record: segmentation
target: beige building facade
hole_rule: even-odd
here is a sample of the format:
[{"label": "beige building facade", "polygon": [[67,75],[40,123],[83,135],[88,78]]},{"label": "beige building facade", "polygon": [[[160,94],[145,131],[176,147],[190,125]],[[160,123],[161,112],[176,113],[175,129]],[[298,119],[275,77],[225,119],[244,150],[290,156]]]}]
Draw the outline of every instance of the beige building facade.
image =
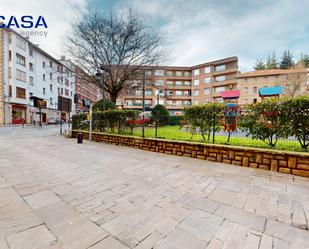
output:
[{"label": "beige building facade", "polygon": [[239,102],[241,105],[259,102],[262,100],[259,94],[259,89],[262,88],[267,87],[282,86],[283,91],[279,97],[287,96],[292,97],[305,95],[309,95],[309,69],[300,67],[301,68],[297,68],[288,70],[277,69],[271,70],[258,70],[244,73],[240,73],[237,78],[237,87],[240,91],[240,97]]},{"label": "beige building facade", "polygon": [[[223,59],[205,63],[190,67],[162,66],[150,67],[145,70],[146,85],[145,92],[145,107],[149,110],[157,104],[165,105],[168,110],[173,114],[180,114],[185,107],[193,105],[202,104],[209,102],[216,102],[223,101],[220,93],[226,90],[236,89],[238,66],[238,57],[231,57]],[[142,99],[143,95],[142,88],[142,79],[138,78],[128,82],[128,88],[124,89],[121,95],[117,100],[117,105],[121,105],[125,109],[141,109],[143,103]]]}]

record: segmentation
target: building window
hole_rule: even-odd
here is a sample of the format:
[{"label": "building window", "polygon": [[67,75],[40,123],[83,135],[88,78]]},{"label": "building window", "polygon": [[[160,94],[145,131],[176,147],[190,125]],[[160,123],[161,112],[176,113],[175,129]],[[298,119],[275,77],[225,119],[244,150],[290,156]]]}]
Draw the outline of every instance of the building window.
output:
[{"label": "building window", "polygon": [[210,77],[206,77],[205,79],[204,77],[204,83],[207,84],[211,82],[211,78]]},{"label": "building window", "polygon": [[189,81],[184,81],[184,86],[191,86],[191,82]]},{"label": "building window", "polygon": [[256,87],[254,87],[253,90],[254,93],[257,93],[258,92],[258,88]]},{"label": "building window", "polygon": [[65,79],[65,85],[68,86],[69,86],[69,81],[66,77]]},{"label": "building window", "polygon": [[245,87],[244,89],[244,93],[248,93],[248,87]]},{"label": "building window", "polygon": [[166,71],[166,75],[169,76],[173,76],[173,71]]},{"label": "building window", "polygon": [[214,92],[216,93],[220,93],[224,91],[225,91],[225,87],[223,85],[222,87],[218,87],[214,88]]},{"label": "building window", "polygon": [[12,87],[13,86],[9,85],[9,97],[12,97]]},{"label": "building window", "polygon": [[198,69],[194,69],[193,71],[193,75],[196,76],[198,76],[200,74],[200,70]]},{"label": "building window", "polygon": [[167,81],[167,86],[173,86],[173,81]]},{"label": "building window", "polygon": [[191,76],[191,72],[187,71],[184,71],[184,76],[189,77],[187,76]]},{"label": "building window", "polygon": [[176,71],[176,76],[182,76],[182,71]]},{"label": "building window", "polygon": [[221,82],[226,80],[226,76],[222,75],[224,76],[219,76],[215,77],[215,82]]},{"label": "building window", "polygon": [[45,62],[43,60],[42,67],[45,68]]},{"label": "building window", "polygon": [[33,93],[31,92],[29,92],[29,97],[32,97],[33,95]]},{"label": "building window", "polygon": [[65,95],[68,96],[69,96],[69,90],[67,89],[65,89]]},{"label": "building window", "polygon": [[12,53],[10,49],[9,54],[9,61],[13,60],[12,59]]},{"label": "building window", "polygon": [[193,84],[194,86],[198,86],[200,82],[200,80],[198,79],[194,79]]},{"label": "building window", "polygon": [[142,90],[136,90],[135,93],[136,96],[142,96]]},{"label": "building window", "polygon": [[33,72],[34,70],[33,63],[29,63],[29,70]]},{"label": "building window", "polygon": [[175,92],[175,95],[178,96],[182,96],[183,94],[183,92],[178,90],[178,91]]},{"label": "building window", "polygon": [[164,84],[164,80],[155,80],[155,86],[163,86]]},{"label": "building window", "polygon": [[152,96],[152,90],[146,90],[145,93],[146,96]]},{"label": "building window", "polygon": [[50,84],[50,92],[54,91],[53,90],[53,86],[54,85]]},{"label": "building window", "polygon": [[54,79],[53,78],[53,74],[51,72],[50,74],[50,80]]},{"label": "building window", "polygon": [[210,88],[205,88],[204,90],[204,94],[207,95],[211,94],[210,93]]},{"label": "building window", "polygon": [[156,70],[155,72],[155,76],[164,76],[164,70]]},{"label": "building window", "polygon": [[32,58],[33,56],[33,49],[31,48],[29,48],[29,54]]},{"label": "building window", "polygon": [[247,83],[247,78],[245,78],[244,81],[244,83]]},{"label": "building window", "polygon": [[199,90],[194,90],[193,94],[195,95],[193,96],[199,96]]},{"label": "building window", "polygon": [[43,74],[43,81],[47,80],[46,79],[45,74]]},{"label": "building window", "polygon": [[12,69],[13,68],[9,67],[9,78],[12,78]]},{"label": "building window", "polygon": [[26,58],[23,56],[17,53],[16,54],[16,63],[20,65],[25,66],[26,64]]},{"label": "building window", "polygon": [[33,86],[34,84],[34,78],[30,76],[29,77],[29,84]]},{"label": "building window", "polygon": [[47,94],[46,93],[46,89],[44,87],[43,89],[43,95]]},{"label": "building window", "polygon": [[16,36],[16,46],[24,50],[26,50],[26,41],[25,40],[18,36]]},{"label": "building window", "polygon": [[183,86],[183,82],[181,81],[176,81],[176,86]]},{"label": "building window", "polygon": [[16,87],[16,97],[19,98],[26,99],[26,89],[18,87]]},{"label": "building window", "polygon": [[208,66],[204,68],[204,73],[207,74],[211,72],[211,70],[210,66]]},{"label": "building window", "polygon": [[63,88],[61,88],[61,95],[63,95]]},{"label": "building window", "polygon": [[148,70],[146,71],[145,72],[145,76],[152,76],[152,71]]},{"label": "building window", "polygon": [[217,72],[222,71],[226,69],[226,65],[224,63],[223,65],[219,65],[215,67],[215,71]]},{"label": "building window", "polygon": [[52,68],[52,61],[50,61],[50,68]]},{"label": "building window", "polygon": [[58,92],[57,90],[59,96],[60,92],[60,88],[58,86]]},{"label": "building window", "polygon": [[16,72],[16,79],[22,81],[26,82],[26,73],[17,69]]},{"label": "building window", "polygon": [[53,105],[53,98],[50,98],[50,105]]}]

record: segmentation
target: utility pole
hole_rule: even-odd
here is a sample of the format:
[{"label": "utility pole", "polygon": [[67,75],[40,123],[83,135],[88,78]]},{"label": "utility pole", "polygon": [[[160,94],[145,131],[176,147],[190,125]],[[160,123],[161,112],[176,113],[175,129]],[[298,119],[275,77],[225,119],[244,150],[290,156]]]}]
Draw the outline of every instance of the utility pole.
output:
[{"label": "utility pole", "polygon": [[143,105],[142,109],[143,107],[142,122],[142,136],[144,139],[145,135],[145,70],[143,70],[143,78],[142,91],[143,99],[142,103]]},{"label": "utility pole", "polygon": [[91,101],[89,112],[89,120],[90,118],[89,123],[89,140],[91,143],[92,139],[92,107],[93,105]]}]

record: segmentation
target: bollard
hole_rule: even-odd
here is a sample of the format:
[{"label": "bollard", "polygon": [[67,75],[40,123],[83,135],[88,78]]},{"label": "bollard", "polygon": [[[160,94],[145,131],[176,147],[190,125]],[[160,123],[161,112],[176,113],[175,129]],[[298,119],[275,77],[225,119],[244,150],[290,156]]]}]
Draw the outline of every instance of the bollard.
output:
[{"label": "bollard", "polygon": [[83,134],[82,133],[78,133],[77,136],[77,142],[78,144],[82,144],[83,142]]}]

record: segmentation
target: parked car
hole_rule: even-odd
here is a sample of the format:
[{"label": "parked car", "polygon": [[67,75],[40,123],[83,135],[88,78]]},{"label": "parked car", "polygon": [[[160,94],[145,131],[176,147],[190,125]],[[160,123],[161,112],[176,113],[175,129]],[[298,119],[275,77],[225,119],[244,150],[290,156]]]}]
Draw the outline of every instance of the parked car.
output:
[{"label": "parked car", "polygon": [[50,118],[47,120],[47,124],[60,124],[60,119],[58,118]]}]

